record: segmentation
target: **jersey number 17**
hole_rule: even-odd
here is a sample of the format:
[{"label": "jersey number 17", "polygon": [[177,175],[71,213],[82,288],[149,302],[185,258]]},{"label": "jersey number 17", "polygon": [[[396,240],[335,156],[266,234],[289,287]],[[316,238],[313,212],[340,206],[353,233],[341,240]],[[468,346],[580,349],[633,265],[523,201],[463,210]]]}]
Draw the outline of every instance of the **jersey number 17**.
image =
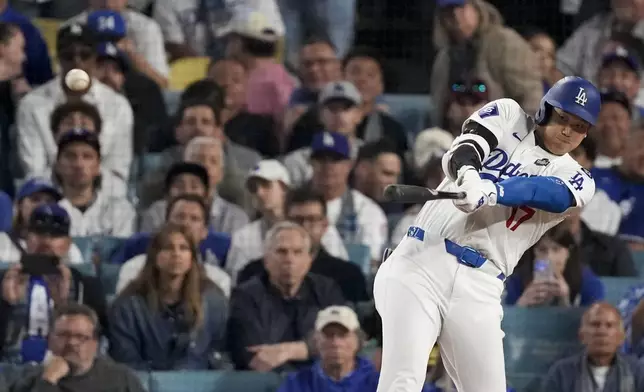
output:
[{"label": "jersey number 17", "polygon": [[[528,220],[533,217],[536,211],[532,208],[524,206],[519,207],[513,207],[510,217],[506,220],[506,227],[512,231],[514,231],[524,222]],[[521,211],[521,213],[518,212]]]}]

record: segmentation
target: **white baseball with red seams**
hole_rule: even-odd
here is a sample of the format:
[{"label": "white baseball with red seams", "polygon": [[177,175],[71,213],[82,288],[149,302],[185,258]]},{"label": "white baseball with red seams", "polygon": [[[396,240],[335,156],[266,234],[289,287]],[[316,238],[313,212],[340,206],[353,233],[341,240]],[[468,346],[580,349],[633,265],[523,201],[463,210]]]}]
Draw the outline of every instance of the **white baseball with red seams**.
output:
[{"label": "white baseball with red seams", "polygon": [[86,71],[79,69],[71,69],[65,76],[65,83],[68,88],[73,91],[80,91],[84,90],[88,88],[90,84],[90,77]]}]

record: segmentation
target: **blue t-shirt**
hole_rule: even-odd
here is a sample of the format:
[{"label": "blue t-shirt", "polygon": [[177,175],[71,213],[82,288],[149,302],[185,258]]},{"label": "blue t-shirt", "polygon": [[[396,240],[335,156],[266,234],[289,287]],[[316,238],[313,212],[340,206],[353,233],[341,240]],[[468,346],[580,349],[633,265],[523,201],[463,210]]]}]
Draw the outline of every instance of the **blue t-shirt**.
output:
[{"label": "blue t-shirt", "polygon": [[625,177],[614,167],[604,169],[594,168],[591,172],[595,180],[596,188],[604,191],[611,199],[621,206],[622,216],[618,234],[622,239],[638,242],[644,242],[644,206],[644,182],[635,182]]},{"label": "blue t-shirt", "polygon": [[[582,272],[582,278],[581,287],[578,295],[579,303],[575,305],[582,307],[586,306],[603,299],[605,295],[603,283],[601,281],[592,271],[589,267],[584,266]],[[505,298],[504,303],[507,305],[515,305],[516,303],[523,293],[525,289],[519,275],[513,274],[505,281]]]},{"label": "blue t-shirt", "polygon": [[[198,245],[201,253],[202,259],[205,263],[215,264],[222,267],[225,263],[230,246],[231,238],[228,234],[209,231],[207,237]],[[150,233],[138,233],[128,239],[122,247],[113,258],[113,262],[119,264],[123,264],[130,259],[136,256],[146,253],[152,237]]]},{"label": "blue t-shirt", "polygon": [[31,22],[27,17],[7,6],[4,11],[0,14],[0,21],[17,25],[21,30],[25,38],[25,50],[26,60],[24,66],[24,73],[27,80],[32,87],[43,84],[53,78],[52,68],[47,45],[40,32]]}]

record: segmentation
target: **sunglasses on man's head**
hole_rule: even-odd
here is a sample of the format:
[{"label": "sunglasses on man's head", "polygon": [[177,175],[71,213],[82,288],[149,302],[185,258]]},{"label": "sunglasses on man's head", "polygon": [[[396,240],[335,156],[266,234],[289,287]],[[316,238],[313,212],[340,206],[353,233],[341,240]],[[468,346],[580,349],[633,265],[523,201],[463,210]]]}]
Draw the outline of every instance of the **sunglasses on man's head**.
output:
[{"label": "sunglasses on man's head", "polygon": [[485,94],[487,91],[487,86],[482,82],[467,83],[463,82],[452,83],[451,88],[452,92],[462,94]]}]

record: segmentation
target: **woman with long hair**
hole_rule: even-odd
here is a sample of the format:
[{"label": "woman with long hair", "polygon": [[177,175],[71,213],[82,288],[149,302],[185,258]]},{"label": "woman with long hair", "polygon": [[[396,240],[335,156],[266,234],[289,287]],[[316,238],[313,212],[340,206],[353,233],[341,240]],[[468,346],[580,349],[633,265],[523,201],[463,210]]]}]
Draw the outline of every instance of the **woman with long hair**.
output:
[{"label": "woman with long hair", "polygon": [[216,367],[224,346],[225,328],[227,316],[227,303],[223,294],[212,281],[208,279],[199,261],[196,245],[189,232],[182,227],[169,224],[153,237],[147,252],[145,265],[135,280],[130,283],[116,299],[111,312],[110,337],[110,355],[117,361],[139,370],[207,369]]},{"label": "woman with long hair", "polygon": [[566,226],[560,224],[546,232],[538,242],[524,254],[513,274],[506,282],[505,304],[527,307],[534,306],[555,305],[568,307],[573,306],[587,306],[604,298],[604,288],[602,282],[580,258],[580,250],[573,236]]}]

